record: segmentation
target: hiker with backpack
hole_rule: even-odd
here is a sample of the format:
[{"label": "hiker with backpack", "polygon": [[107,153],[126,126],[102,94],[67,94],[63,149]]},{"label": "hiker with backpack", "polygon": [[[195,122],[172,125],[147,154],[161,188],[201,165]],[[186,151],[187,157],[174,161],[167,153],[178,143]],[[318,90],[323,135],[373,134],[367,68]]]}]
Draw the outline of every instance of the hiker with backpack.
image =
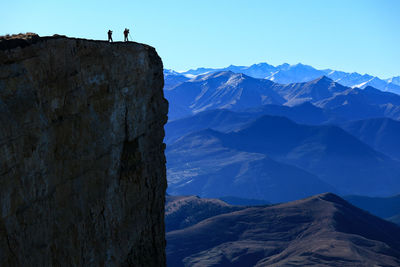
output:
[{"label": "hiker with backpack", "polygon": [[125,28],[124,33],[123,31],[124,35],[124,41],[127,42],[128,42],[129,29]]},{"label": "hiker with backpack", "polygon": [[108,32],[108,42],[113,42],[112,36],[112,32],[110,29]]}]

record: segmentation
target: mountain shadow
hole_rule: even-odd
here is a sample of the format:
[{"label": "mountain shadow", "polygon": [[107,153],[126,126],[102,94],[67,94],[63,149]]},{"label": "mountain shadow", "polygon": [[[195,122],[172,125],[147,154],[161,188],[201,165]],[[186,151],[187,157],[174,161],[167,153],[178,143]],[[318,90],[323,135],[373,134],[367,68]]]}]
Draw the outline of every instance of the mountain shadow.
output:
[{"label": "mountain shadow", "polygon": [[323,192],[337,190],[333,187],[322,181],[316,176],[297,167],[278,162],[264,154],[242,151],[225,146],[226,140],[225,134],[210,130],[204,130],[183,137],[167,147],[166,153],[167,159],[168,193],[175,195],[198,195],[202,197],[211,197],[216,198],[226,196],[232,196],[244,198],[252,198],[270,201],[275,203],[297,199]]}]

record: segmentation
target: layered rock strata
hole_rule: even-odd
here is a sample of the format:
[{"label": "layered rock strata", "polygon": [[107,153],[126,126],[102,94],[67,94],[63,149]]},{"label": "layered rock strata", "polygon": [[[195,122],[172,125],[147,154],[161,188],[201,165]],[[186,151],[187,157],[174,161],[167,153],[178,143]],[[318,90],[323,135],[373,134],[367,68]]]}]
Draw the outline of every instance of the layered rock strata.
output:
[{"label": "layered rock strata", "polygon": [[163,127],[167,120],[168,105],[163,95],[163,65],[154,48],[139,43],[109,43],[101,41],[67,38],[62,36],[42,37],[32,34],[0,38],[0,213],[0,266],[165,266],[164,206],[166,179],[163,137],[164,133]]}]

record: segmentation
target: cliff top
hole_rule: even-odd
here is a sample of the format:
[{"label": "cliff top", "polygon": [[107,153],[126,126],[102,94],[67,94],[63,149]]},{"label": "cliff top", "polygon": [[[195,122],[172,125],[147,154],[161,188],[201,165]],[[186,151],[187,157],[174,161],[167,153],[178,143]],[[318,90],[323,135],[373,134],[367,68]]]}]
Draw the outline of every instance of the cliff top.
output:
[{"label": "cliff top", "polygon": [[[103,42],[108,43],[108,40],[95,40],[79,38],[68,37],[64,35],[55,34],[51,36],[39,36],[38,34],[29,32],[27,33],[23,33],[1,36],[0,37],[0,50],[6,50],[13,49],[18,47],[22,48],[38,42],[52,39],[56,39],[63,38],[75,40],[82,40],[94,42]],[[116,41],[115,43],[125,43],[127,42],[120,42]],[[129,41],[128,43],[133,43],[138,44],[135,42]],[[148,48],[150,46],[142,44]]]}]

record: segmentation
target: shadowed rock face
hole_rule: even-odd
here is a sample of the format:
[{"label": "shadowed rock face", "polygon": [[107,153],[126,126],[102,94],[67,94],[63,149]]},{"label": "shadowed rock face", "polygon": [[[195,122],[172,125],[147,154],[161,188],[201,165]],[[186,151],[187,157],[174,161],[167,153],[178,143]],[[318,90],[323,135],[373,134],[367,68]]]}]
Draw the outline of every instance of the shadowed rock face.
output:
[{"label": "shadowed rock face", "polygon": [[163,96],[163,65],[154,48],[136,43],[112,43],[67,38],[60,36],[41,38],[36,35],[0,39],[0,253],[0,266],[100,266],[104,265],[137,266],[165,266],[164,199],[166,186],[165,163],[163,137],[168,105]]}]

